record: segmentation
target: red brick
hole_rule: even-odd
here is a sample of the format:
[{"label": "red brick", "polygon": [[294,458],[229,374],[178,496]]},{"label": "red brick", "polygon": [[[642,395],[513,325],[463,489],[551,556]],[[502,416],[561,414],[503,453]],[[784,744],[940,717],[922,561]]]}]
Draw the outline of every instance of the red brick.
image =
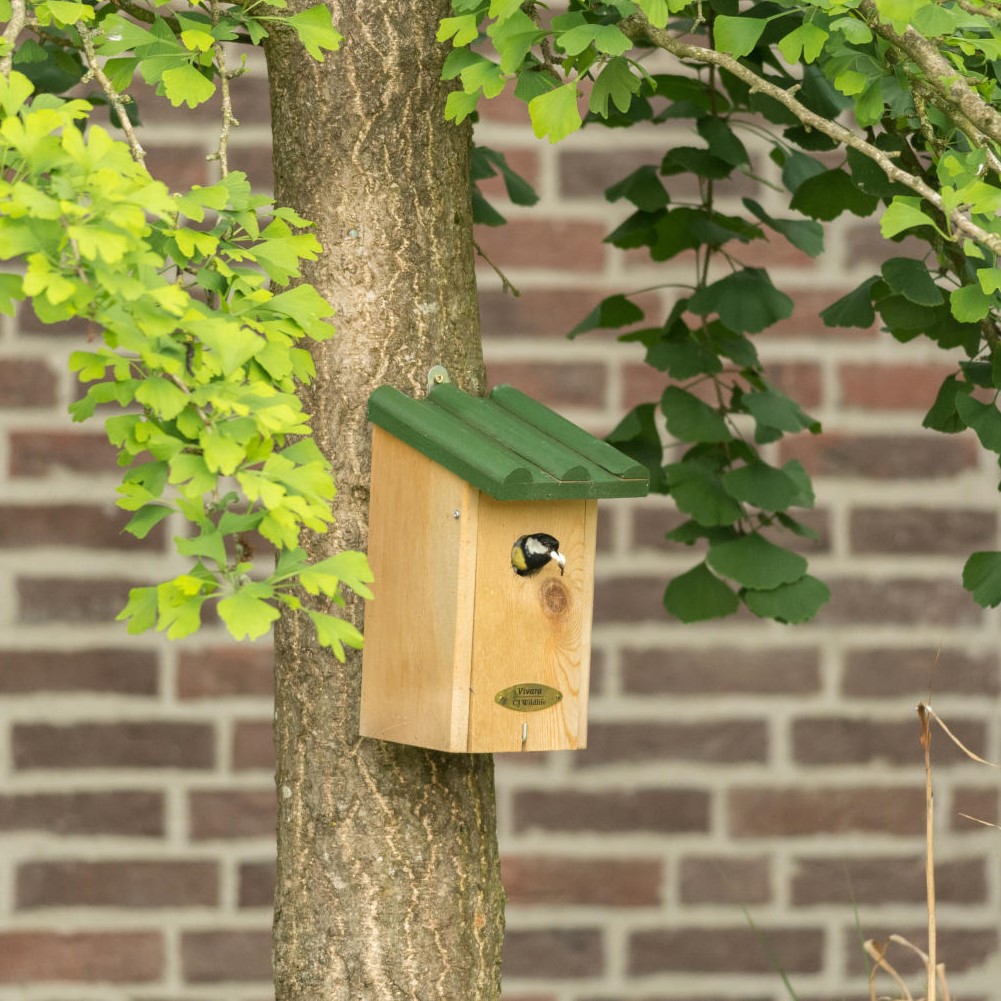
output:
[{"label": "red brick", "polygon": [[997,530],[997,517],[993,512],[962,509],[924,508],[857,508],[850,513],[849,531],[851,547],[855,552],[915,554],[920,553],[965,555],[974,550],[991,544]]},{"label": "red brick", "polygon": [[113,506],[100,507],[93,505],[5,505],[0,508],[0,549],[59,546],[72,548],[137,550],[142,549],[163,549],[165,537],[164,525],[158,525],[142,540],[122,531],[132,515]]},{"label": "red brick", "polygon": [[130,589],[136,585],[136,581],[117,579],[46,578],[25,578],[17,579],[18,621],[28,624],[56,622],[93,624],[112,623],[127,602]]},{"label": "red brick", "polygon": [[13,358],[0,358],[0,409],[13,408],[49,407],[57,403],[57,382],[53,371],[46,363],[34,360]]},{"label": "red brick", "polygon": [[[206,157],[206,149],[204,145],[178,145],[159,142],[155,139],[148,140],[144,137],[143,144],[147,154],[146,165],[152,175],[166,184],[171,191],[186,191],[194,185],[207,185],[214,181],[214,167],[209,164]],[[234,92],[240,88],[234,88]]]},{"label": "red brick", "polygon": [[630,936],[628,946],[628,970],[632,976],[645,976],[661,973],[719,973],[722,969],[730,973],[774,973],[773,962],[785,973],[818,973],[823,963],[824,933],[820,928],[762,926],[755,929],[744,926],[709,927],[699,928],[663,929],[635,932]]},{"label": "red brick", "polygon": [[0,832],[35,831],[61,835],[100,835],[161,837],[165,831],[163,794],[157,792],[120,790],[91,792],[12,794],[0,796]]},{"label": "red brick", "polygon": [[141,722],[84,723],[68,725],[23,724],[14,726],[12,737],[14,762],[18,771],[45,768],[79,769],[92,768],[155,768],[208,769],[214,766],[214,728],[207,724],[149,720]]},{"label": "red brick", "polygon": [[765,856],[732,858],[720,856],[694,856],[681,859],[679,867],[680,897],[684,904],[722,904],[733,906],[768,903],[772,898],[770,860]]},{"label": "red brick", "polygon": [[213,862],[177,861],[38,861],[22,864],[16,872],[16,905],[18,909],[53,907],[116,907],[139,908],[214,906],[218,904],[219,890],[218,866]]},{"label": "red brick", "polygon": [[0,932],[0,983],[80,982],[85,983],[109,982],[114,983],[147,982],[160,979],[164,968],[164,944],[158,932],[89,932],[64,934],[40,930]]},{"label": "red brick", "polygon": [[585,407],[600,409],[606,405],[608,386],[608,372],[605,365],[593,363],[494,362],[487,365],[487,376],[489,385],[510,384],[551,407]]},{"label": "red brick", "polygon": [[661,902],[661,888],[663,880],[662,862],[657,859],[632,858],[628,862],[596,858],[588,859],[533,855],[507,855],[502,858],[502,877],[508,903],[512,905],[627,907],[658,906]]},{"label": "red brick", "polygon": [[839,365],[838,372],[842,406],[878,411],[895,410],[917,410],[923,414],[931,406],[944,379],[955,371],[954,365],[928,363],[924,364],[883,364],[868,362],[864,364],[850,363]]},{"label": "red brick", "polygon": [[662,623],[667,618],[663,603],[663,596],[667,581],[666,575],[660,574],[653,577],[607,577],[596,580],[594,598],[594,623],[657,621]]},{"label": "red brick", "polygon": [[271,720],[263,721],[238,721],[234,729],[233,744],[233,770],[264,769],[274,771],[275,761]]},{"label": "red brick", "polygon": [[[920,729],[917,716],[902,719],[899,714],[893,717],[856,719],[841,717],[819,717],[798,719],[793,722],[792,733],[793,757],[798,762],[815,765],[871,764],[880,762],[900,766],[923,764],[923,752],[920,746]],[[950,727],[971,750],[981,755],[985,754],[986,727],[982,720],[956,719],[949,722]],[[933,761],[936,767],[964,764],[970,760],[944,735],[936,733],[932,740]]]},{"label": "red brick", "polygon": [[275,882],[275,863],[271,861],[242,863],[239,868],[238,905],[242,908],[271,907],[273,903]]},{"label": "red brick", "polygon": [[772,362],[765,365],[765,374],[768,381],[780,391],[790,397],[807,410],[820,407],[823,403],[823,386],[820,366],[812,362]]},{"label": "red brick", "polygon": [[527,931],[510,931],[505,935],[503,969],[504,978],[548,979],[571,980],[597,976],[604,972],[605,964],[603,935],[600,929],[582,928],[565,929],[546,928]]},{"label": "red brick", "polygon": [[983,619],[983,611],[962,587],[957,573],[956,579],[898,579],[877,580],[862,578],[825,579],[832,592],[832,599],[818,614],[817,621],[823,625],[840,624],[882,624],[887,623],[953,626],[978,624]]},{"label": "red brick", "polygon": [[945,648],[939,652],[927,647],[893,648],[877,647],[846,652],[842,687],[845,694],[864,698],[877,697],[908,698],[927,697],[929,686],[937,694],[997,695],[1001,689],[998,656],[995,651],[974,654],[954,648]]},{"label": "red brick", "polygon": [[265,790],[249,789],[192,792],[189,799],[190,835],[194,840],[225,838],[264,837],[274,837],[276,826],[276,803],[274,790],[270,788]]},{"label": "red brick", "polygon": [[492,229],[480,227],[477,234],[479,245],[492,262],[498,266],[528,270],[537,269],[553,269],[566,272],[599,272],[604,268],[607,250],[603,242],[605,227],[596,223],[537,218],[518,218],[509,220],[505,226]]},{"label": "red brick", "polygon": [[711,646],[704,648],[688,648],[624,650],[622,669],[623,688],[629,693],[690,695],[695,694],[800,695],[818,692],[820,686],[818,652],[806,647],[747,649],[725,646]]},{"label": "red brick", "polygon": [[949,813],[951,830],[969,833],[982,833],[985,825],[998,825],[1001,821],[1001,808],[1000,810],[998,790],[973,787],[959,787],[953,790],[951,806]]},{"label": "red brick", "polygon": [[153,651],[143,650],[98,648],[73,652],[41,649],[25,651],[0,650],[0,694],[18,694],[40,692],[103,692],[127,695],[156,695],[158,688],[157,654]]},{"label": "red brick", "polygon": [[855,225],[849,225],[845,234],[846,257],[853,267],[859,268],[870,264],[875,271],[887,258],[901,256],[921,259],[928,253],[928,245],[913,237],[905,237],[901,242],[892,242],[882,238],[877,227],[863,222],[859,222]]},{"label": "red brick", "polygon": [[781,463],[797,458],[811,476],[861,477],[875,479],[941,479],[951,477],[976,466],[978,446],[974,438],[928,434],[895,435],[828,433],[818,436],[803,434],[783,440],[780,446]]},{"label": "red brick", "polygon": [[185,650],[180,653],[177,678],[178,696],[183,699],[196,699],[251,695],[269,697],[273,694],[274,654],[271,646],[263,642],[245,646],[218,646],[196,651]]},{"label": "red brick", "polygon": [[40,477],[59,472],[120,475],[120,469],[117,464],[115,450],[104,435],[97,434],[66,432],[18,431],[10,433],[10,472],[12,476]]},{"label": "red brick", "polygon": [[494,98],[480,101],[477,111],[480,117],[485,121],[527,124],[529,120],[526,103],[515,97],[513,86],[508,86],[501,94]]},{"label": "red brick", "polygon": [[547,789],[521,790],[514,795],[514,827],[519,833],[531,830],[612,832],[647,831],[662,833],[702,832],[709,828],[709,795],[705,791],[690,789],[640,789],[628,792],[555,790]]},{"label": "red brick", "polygon": [[[794,873],[791,884],[792,902],[797,907],[825,903],[842,904],[848,906],[862,905],[883,906],[901,903],[921,904],[926,900],[925,864],[923,856],[891,856],[838,857],[836,858],[799,858],[794,860]],[[985,902],[987,877],[983,858],[936,862],[936,897],[940,904],[973,904]]]},{"label": "red brick", "polygon": [[189,983],[213,983],[270,981],[272,977],[271,964],[271,931],[234,930],[230,931],[184,931],[181,937],[181,962],[184,980]]},{"label": "red brick", "polygon": [[809,788],[740,787],[731,789],[728,794],[727,806],[729,831],[733,837],[789,837],[810,834],[878,833],[882,835],[915,835],[924,832],[924,788],[880,785],[872,786],[822,787],[813,782]]},{"label": "red brick", "polygon": [[30,340],[36,347],[39,336],[53,336],[72,337],[76,339],[88,336],[88,324],[85,319],[79,318],[52,324],[42,323],[35,314],[29,303],[25,302],[19,308],[16,319],[17,331],[25,340]]},{"label": "red brick", "polygon": [[[573,151],[565,149],[557,150],[558,161],[559,193],[563,199],[597,199],[604,202],[604,191],[644,165],[652,165],[659,168],[663,155],[649,148],[621,148],[617,146],[599,154],[594,151]],[[675,187],[678,178],[668,178],[667,183],[671,185],[671,193],[677,199],[681,193]],[[621,201],[619,205],[626,211],[632,210],[627,202]]]},{"label": "red brick", "polygon": [[576,767],[590,767],[625,763],[641,765],[658,761],[684,761],[708,763],[736,763],[767,760],[768,728],[763,721],[734,718],[705,722],[676,721],[661,723],[631,721],[619,723],[590,723],[588,730],[588,749],[575,755],[573,762]]}]

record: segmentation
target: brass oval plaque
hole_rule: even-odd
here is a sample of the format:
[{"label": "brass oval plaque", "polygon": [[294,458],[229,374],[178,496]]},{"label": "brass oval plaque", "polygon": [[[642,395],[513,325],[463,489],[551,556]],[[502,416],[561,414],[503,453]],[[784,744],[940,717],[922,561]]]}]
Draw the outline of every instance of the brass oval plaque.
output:
[{"label": "brass oval plaque", "polygon": [[517,712],[533,712],[548,708],[562,701],[563,693],[557,689],[541,683],[524,683],[511,686],[495,694],[495,702],[499,705]]}]

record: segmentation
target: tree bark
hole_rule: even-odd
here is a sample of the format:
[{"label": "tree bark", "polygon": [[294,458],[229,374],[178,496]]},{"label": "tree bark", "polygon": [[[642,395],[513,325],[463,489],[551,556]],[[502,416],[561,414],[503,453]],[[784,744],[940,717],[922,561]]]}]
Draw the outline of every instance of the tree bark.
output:
[{"label": "tree bark", "polygon": [[[303,393],[318,444],[333,463],[338,490],[332,531],[303,541],[312,557],[366,545],[370,450],[366,405],[371,390],[385,382],[422,395],[429,367],[441,363],[466,391],[483,392],[484,378],[474,274],[469,169],[470,133],[443,120],[445,89],[439,80],[443,51],[434,36],[449,0],[346,0],[329,4],[345,44],[321,64],[311,60],[291,34],[277,31],[266,46],[271,91],[276,199],[315,222],[324,253],[305,275],[335,307],[337,335],[314,350],[318,377]],[[276,628],[275,744],[277,756],[278,858],[274,935],[274,963],[277,1001],[498,1000],[504,908],[497,853],[492,759],[488,756],[448,755],[358,737],[361,656],[341,664],[317,646],[306,616],[287,614]],[[345,611],[360,626],[363,610],[356,601]],[[296,0],[289,12],[309,4]]]}]

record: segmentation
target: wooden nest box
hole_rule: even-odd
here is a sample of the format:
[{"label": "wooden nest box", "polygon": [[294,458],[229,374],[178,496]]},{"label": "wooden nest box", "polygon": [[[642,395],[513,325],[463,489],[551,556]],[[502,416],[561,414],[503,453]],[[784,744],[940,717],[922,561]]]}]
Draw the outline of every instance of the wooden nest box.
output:
[{"label": "wooden nest box", "polygon": [[[376,582],[376,598],[366,606],[360,733],[364,736],[453,752],[484,752],[577,749],[586,745],[597,498],[643,496],[649,487],[646,468],[511,386],[497,386],[487,398],[471,397],[449,382],[442,369],[433,369],[428,398],[418,401],[385,385],[370,395],[369,418],[374,423],[369,555]],[[513,548],[521,537],[540,535],[556,540],[565,565],[545,554],[540,569],[520,575],[511,561]]]}]

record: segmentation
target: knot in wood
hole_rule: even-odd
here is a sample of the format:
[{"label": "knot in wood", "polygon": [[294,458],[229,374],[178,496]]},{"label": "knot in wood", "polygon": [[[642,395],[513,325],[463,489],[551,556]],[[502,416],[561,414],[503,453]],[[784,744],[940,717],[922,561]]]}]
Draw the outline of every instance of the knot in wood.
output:
[{"label": "knot in wood", "polygon": [[564,583],[557,579],[547,579],[540,589],[540,597],[545,613],[551,616],[559,616],[565,614],[570,604],[570,595]]}]

